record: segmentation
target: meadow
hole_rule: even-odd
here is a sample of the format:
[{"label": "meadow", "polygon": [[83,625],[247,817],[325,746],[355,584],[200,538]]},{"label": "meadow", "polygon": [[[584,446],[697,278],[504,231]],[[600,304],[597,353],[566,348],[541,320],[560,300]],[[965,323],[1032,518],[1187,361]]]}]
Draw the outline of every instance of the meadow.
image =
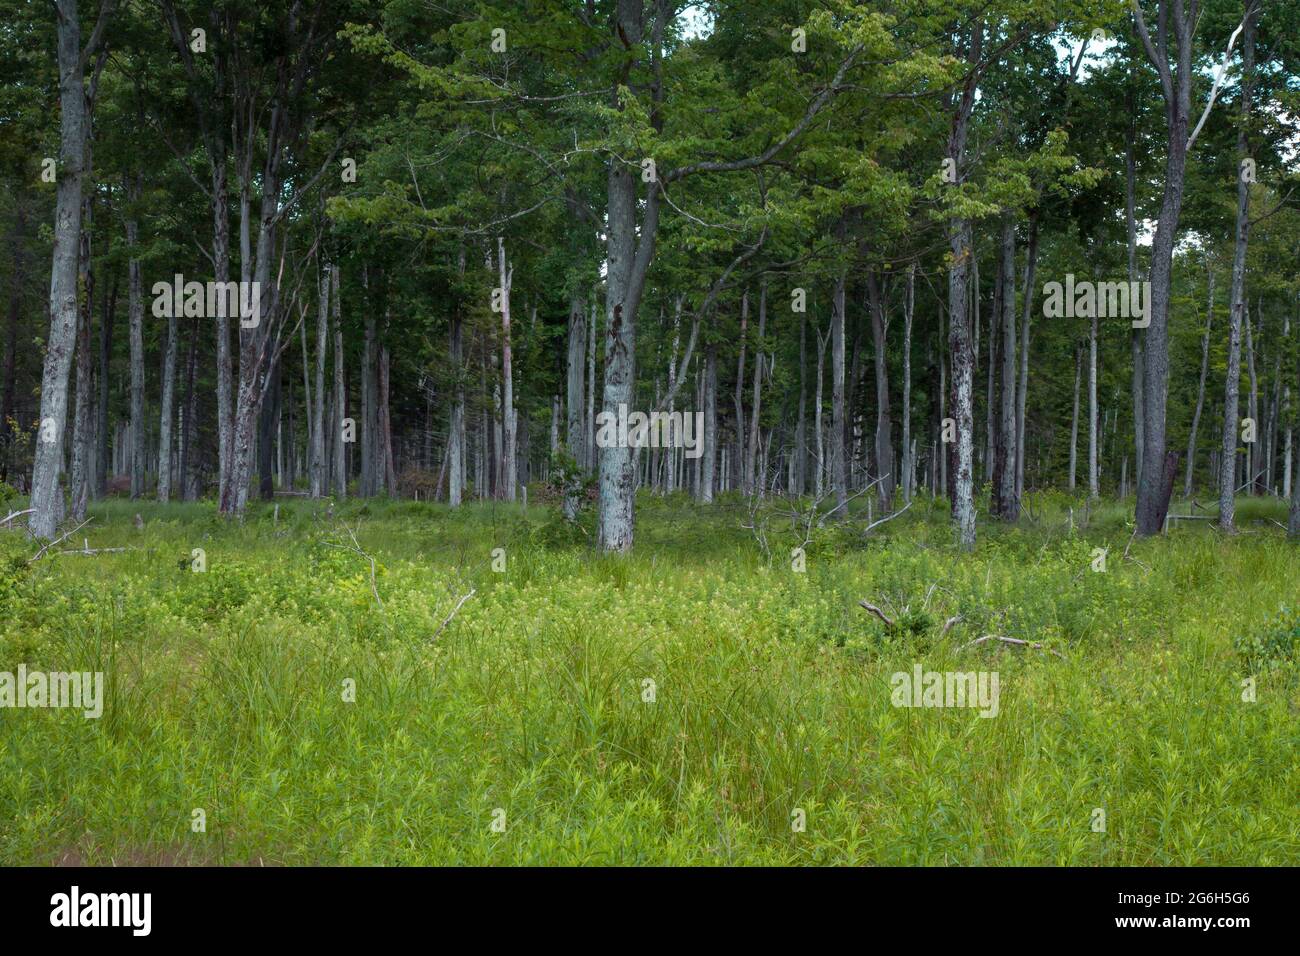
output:
[{"label": "meadow", "polygon": [[[1200,521],[1151,540],[1131,540],[1132,502],[1093,504],[1052,493],[1027,496],[1027,516],[1014,528],[981,520],[975,555],[955,550],[945,502],[925,500],[867,536],[861,520],[816,532],[802,573],[792,569],[788,531],[774,530],[766,553],[746,528],[746,505],[737,497],[703,509],[680,496],[641,496],[634,557],[601,558],[589,546],[591,527],[564,525],[548,505],[473,504],[460,509],[408,501],[252,503],[242,524],[218,518],[211,503],[159,505],[115,499],[91,504],[91,524],[54,550],[122,548],[126,551],[42,555],[21,531],[0,531],[0,666],[105,672],[104,715],[93,721],[72,710],[0,710],[0,864],[769,864],[1296,865],[1300,854],[1300,550],[1277,527],[1282,505],[1241,500],[1238,535],[1224,536]],[[892,706],[889,676],[915,668],[999,673],[999,712]],[[985,634],[1038,642],[1040,648],[994,641],[963,647]],[[858,605],[863,599],[881,608],[892,627]]]}]

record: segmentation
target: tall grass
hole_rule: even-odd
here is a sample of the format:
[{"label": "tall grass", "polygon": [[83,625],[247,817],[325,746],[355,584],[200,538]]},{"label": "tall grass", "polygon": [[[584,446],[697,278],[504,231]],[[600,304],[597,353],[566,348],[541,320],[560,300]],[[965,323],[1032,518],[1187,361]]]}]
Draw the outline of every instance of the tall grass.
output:
[{"label": "tall grass", "polygon": [[[983,526],[976,555],[955,552],[942,503],[921,502],[874,537],[829,530],[809,547],[806,574],[792,571],[783,537],[765,555],[745,529],[742,501],[699,510],[681,498],[642,500],[633,558],[599,557],[541,507],[345,502],[328,517],[323,503],[254,504],[243,523],[225,523],[207,506],[101,502],[85,532],[91,547],[129,547],[129,552],[24,560],[35,550],[14,533],[0,538],[9,570],[0,575],[0,669],[104,670],[108,683],[102,720],[64,710],[0,710],[0,863],[432,864],[1293,864],[1300,861],[1300,675],[1294,663],[1252,676],[1232,638],[1264,628],[1282,603],[1300,598],[1300,553],[1266,520],[1231,538],[1201,526],[1130,544],[1131,511],[1041,495],[1020,528]],[[927,670],[997,670],[1001,688],[1000,713],[891,706],[890,676],[920,663]],[[985,633],[1039,642],[1062,655],[996,642],[960,649]],[[856,605],[864,597],[909,626],[889,629]],[[353,551],[344,521],[377,565],[373,590],[367,558]],[[194,548],[205,550],[208,571],[189,570]],[[1256,701],[1244,702],[1242,679],[1254,676]],[[505,572],[493,571],[493,548],[505,549]],[[475,591],[443,631],[437,630],[468,591]],[[193,810],[205,811],[206,832],[194,832]]]}]

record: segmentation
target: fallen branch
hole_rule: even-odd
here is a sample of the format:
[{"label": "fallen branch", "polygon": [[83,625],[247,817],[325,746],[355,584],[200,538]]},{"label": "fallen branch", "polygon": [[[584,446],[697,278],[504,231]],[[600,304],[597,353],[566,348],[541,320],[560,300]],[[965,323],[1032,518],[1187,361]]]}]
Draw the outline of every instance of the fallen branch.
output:
[{"label": "fallen branch", "polygon": [[25,515],[33,513],[36,509],[26,509],[26,510],[14,512],[2,519],[0,519],[0,526],[2,526],[14,519]]},{"label": "fallen branch", "polygon": [[958,647],[957,651],[989,641],[996,641],[1019,646],[1023,646],[1046,651],[1057,656],[1063,660],[1066,660],[1065,656],[1057,651],[1040,643],[997,635],[985,635]]},{"label": "fallen branch", "polygon": [[864,600],[859,602],[860,606],[880,619],[888,628],[894,628],[896,625],[895,621],[890,618],[878,607]]},{"label": "fallen branch", "polygon": [[863,535],[869,534],[874,528],[887,522],[907,511],[911,506],[913,502],[909,501],[904,506],[904,507],[870,523],[862,532]]},{"label": "fallen branch", "polygon": [[951,628],[964,619],[958,614],[947,619],[944,624],[941,631],[940,638],[946,637]]},{"label": "fallen branch", "polygon": [[73,554],[90,556],[108,553],[117,553],[135,550],[134,548],[126,547],[98,548],[92,549],[87,546],[80,549],[67,549],[50,552],[50,557],[55,557],[60,555]]},{"label": "fallen branch", "polygon": [[448,625],[467,601],[475,595],[477,589],[471,589],[469,592],[462,596],[450,613],[429,639],[433,642]]},{"label": "fallen branch", "polygon": [[38,560],[47,553],[50,549],[64,541],[94,519],[88,518],[87,519],[58,538],[51,541],[45,545],[30,559],[28,563],[33,563]]}]

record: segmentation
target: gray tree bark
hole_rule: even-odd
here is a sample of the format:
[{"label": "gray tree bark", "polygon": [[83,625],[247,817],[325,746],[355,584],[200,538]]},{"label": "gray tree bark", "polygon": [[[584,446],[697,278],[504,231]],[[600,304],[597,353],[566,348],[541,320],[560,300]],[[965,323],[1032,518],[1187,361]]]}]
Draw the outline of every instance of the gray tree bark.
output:
[{"label": "gray tree bark", "polygon": [[173,313],[168,319],[167,338],[164,354],[160,403],[159,464],[157,492],[158,500],[163,503],[170,502],[172,482],[172,439],[175,416],[175,403],[174,396],[177,349],[178,317]]}]

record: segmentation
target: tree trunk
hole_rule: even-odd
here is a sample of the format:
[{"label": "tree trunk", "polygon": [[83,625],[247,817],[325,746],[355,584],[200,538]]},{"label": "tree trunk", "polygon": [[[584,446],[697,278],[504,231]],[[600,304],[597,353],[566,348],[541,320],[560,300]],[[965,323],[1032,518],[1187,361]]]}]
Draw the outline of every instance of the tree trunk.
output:
[{"label": "tree trunk", "polygon": [[1247,466],[1245,483],[1248,495],[1257,493],[1257,479],[1259,470],[1258,453],[1260,422],[1258,412],[1258,381],[1256,372],[1255,353],[1253,337],[1253,328],[1248,308],[1242,310],[1245,327],[1246,343],[1245,348],[1250,386],[1247,410],[1254,432],[1251,442],[1246,443],[1245,456]]},{"label": "tree trunk", "polygon": [[[1135,151],[1136,129],[1136,109],[1131,92],[1126,98],[1129,115],[1129,122],[1126,133],[1126,226],[1128,277],[1131,289],[1137,281],[1136,205],[1136,170]],[[1141,486],[1144,460],[1143,357],[1143,345],[1142,330],[1134,328],[1130,330],[1130,348],[1132,364],[1132,376],[1131,381],[1135,446],[1135,485]]]},{"label": "tree trunk", "polygon": [[1095,309],[1089,327],[1089,373],[1088,384],[1089,406],[1089,497],[1096,500],[1100,496],[1098,455],[1100,440],[1099,429],[1097,388],[1098,384],[1098,319]]},{"label": "tree trunk", "polygon": [[[325,394],[326,354],[328,349],[330,294],[333,266],[327,264],[318,282],[318,308],[316,336],[315,385],[314,394],[308,389],[308,403],[311,408],[311,422],[309,432],[309,493],[311,498],[320,498],[325,492],[328,484],[326,472],[325,447]],[[304,365],[308,362],[304,341]]]},{"label": "tree trunk", "polygon": [[903,377],[903,408],[902,431],[903,457],[902,477],[904,501],[909,504],[912,500],[914,479],[915,453],[914,443],[911,438],[911,349],[914,312],[914,299],[916,263],[912,262],[908,268],[904,310]]},{"label": "tree trunk", "polygon": [[[1168,146],[1164,176],[1164,191],[1151,253],[1149,322],[1143,357],[1144,380],[1143,411],[1143,459],[1136,508],[1137,533],[1147,536],[1161,533],[1169,502],[1163,494],[1162,480],[1166,453],[1166,418],[1169,363],[1168,318],[1171,293],[1172,260],[1182,206],[1189,139],[1189,121],[1193,42],[1192,26],[1179,5],[1173,18],[1159,17],[1157,42],[1150,42],[1144,19],[1140,23],[1140,34],[1148,55],[1161,77],[1161,86],[1166,108]],[[1166,51],[1175,50],[1178,67],[1176,73],[1170,69]],[[1169,34],[1171,27],[1174,33],[1172,45]]]},{"label": "tree trunk", "polygon": [[[141,261],[133,255],[128,264],[128,300],[130,367],[130,476],[130,493],[132,499],[139,498],[145,491],[145,446],[144,407],[145,374],[143,336],[143,297]],[[138,247],[138,224],[133,220],[127,220],[126,227],[128,245],[134,250]],[[139,201],[140,181],[136,174],[128,187],[128,194],[133,202]]]},{"label": "tree trunk", "polygon": [[[94,207],[88,195],[83,200],[82,227],[79,238],[79,276],[82,290],[77,334],[75,404],[70,482],[71,516],[76,521],[84,520],[89,498],[90,483],[91,420],[91,365],[90,346],[93,311],[94,276],[91,266],[91,221]],[[86,173],[90,175],[91,147],[88,140],[86,151]],[[93,131],[87,137],[93,137]]]},{"label": "tree trunk", "polygon": [[196,317],[192,321],[186,367],[186,391],[183,426],[181,441],[180,474],[182,498],[186,501],[196,500],[199,494],[197,438],[198,434],[197,411],[198,407],[196,386],[197,348],[199,339],[200,319]]},{"label": "tree trunk", "polygon": [[846,448],[845,341],[846,281],[842,271],[836,280],[832,309],[831,336],[832,368],[832,420],[831,424],[830,475],[831,487],[837,503],[833,513],[837,517],[846,517],[848,493],[848,474]]},{"label": "tree trunk", "polygon": [[1081,348],[1076,345],[1075,350],[1075,370],[1073,396],[1073,409],[1071,423],[1071,436],[1070,443],[1068,488],[1071,493],[1075,490],[1077,482],[1077,463],[1078,429],[1080,405],[1081,370],[1082,369]]},{"label": "tree trunk", "polygon": [[[887,357],[887,335],[888,327],[878,278],[874,270],[868,270],[866,277],[873,343],[873,363],[876,399],[876,421],[874,446],[879,506],[884,514],[893,511],[894,492],[899,480],[895,472],[892,439],[891,414]],[[906,448],[906,428],[903,447]]]},{"label": "tree trunk", "polygon": [[1002,324],[1000,413],[998,432],[997,455],[994,467],[994,513],[1006,521],[1018,521],[1019,508],[1015,493],[1017,452],[1016,447],[1017,430],[1016,411],[1017,373],[1016,310],[1014,266],[1015,262],[1015,223],[1007,217],[1001,225],[1001,316],[994,316]]},{"label": "tree trunk", "polygon": [[1184,497],[1191,497],[1194,475],[1197,436],[1204,403],[1208,366],[1208,359],[1213,313],[1214,287],[1214,275],[1212,267],[1209,272],[1206,328],[1202,341],[1202,356],[1198,387],[1197,401],[1190,429],[1185,476]]},{"label": "tree trunk", "polygon": [[167,339],[164,355],[160,404],[159,465],[157,494],[159,502],[166,503],[170,501],[172,481],[172,428],[175,417],[174,387],[177,350],[178,319],[174,313],[168,318]]},{"label": "tree trunk", "polygon": [[347,497],[347,474],[346,444],[344,440],[344,423],[347,413],[343,332],[341,323],[340,272],[336,265],[330,269],[331,297],[331,309],[333,316],[334,342],[334,362],[335,428],[331,440],[334,452],[333,472],[335,492],[341,501]]},{"label": "tree trunk", "polygon": [[42,376],[40,428],[36,446],[30,502],[30,532],[37,537],[52,538],[61,516],[63,501],[58,479],[62,461],[67,414],[67,391],[78,321],[78,243],[81,226],[81,195],[87,131],[86,101],[83,74],[80,25],[76,0],[56,0],[60,106],[60,175],[57,183],[49,307],[50,327]]},{"label": "tree trunk", "polygon": [[513,271],[507,264],[503,238],[498,237],[498,264],[501,300],[502,354],[503,411],[503,438],[502,459],[504,500],[514,502],[517,494],[516,423],[513,387],[510,299]]},{"label": "tree trunk", "polygon": [[711,341],[705,347],[705,367],[703,379],[704,419],[703,454],[698,460],[700,464],[700,499],[702,503],[713,503],[715,488],[715,471],[717,460],[717,347],[715,342]]},{"label": "tree trunk", "polygon": [[761,471],[756,472],[757,451],[760,439],[761,389],[764,367],[763,345],[766,321],[767,284],[765,278],[760,289],[758,334],[755,346],[754,374],[749,436],[747,451],[745,480],[747,494],[762,496],[764,487],[764,477]]},{"label": "tree trunk", "polygon": [[1020,344],[1020,379],[1017,394],[1017,420],[1015,500],[1018,513],[1023,497],[1026,448],[1026,412],[1029,370],[1029,343],[1038,253],[1039,223],[1040,212],[1037,208],[1030,214],[1023,293]]},{"label": "tree trunk", "polygon": [[1245,284],[1246,262],[1249,233],[1249,185],[1240,170],[1240,162],[1250,157],[1250,149],[1246,126],[1250,116],[1254,57],[1254,16],[1248,13],[1244,22],[1243,63],[1237,149],[1239,161],[1236,224],[1230,298],[1229,347],[1226,380],[1219,485],[1219,527],[1227,531],[1234,530],[1236,474],[1239,420],[1239,395],[1242,331],[1246,311]]}]

